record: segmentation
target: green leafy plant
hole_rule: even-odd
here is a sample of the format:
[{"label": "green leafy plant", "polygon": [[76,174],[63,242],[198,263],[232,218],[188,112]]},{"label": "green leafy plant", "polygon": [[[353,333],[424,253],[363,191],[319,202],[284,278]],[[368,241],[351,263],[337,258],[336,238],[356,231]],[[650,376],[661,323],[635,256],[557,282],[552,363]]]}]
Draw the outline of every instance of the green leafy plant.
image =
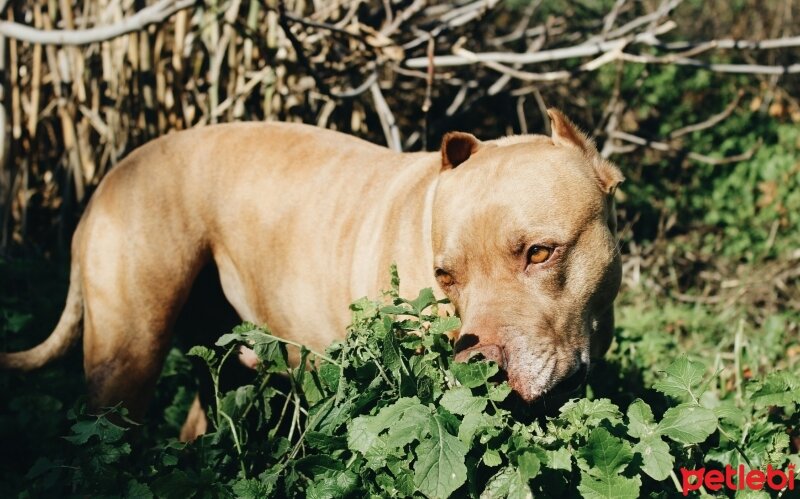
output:
[{"label": "green leafy plant", "polygon": [[[136,432],[113,423],[105,416],[124,417],[117,409],[99,417],[72,410],[73,425],[64,457],[41,458],[29,472],[42,492],[67,485],[76,494],[120,493],[140,497],[339,497],[368,495],[376,497],[564,497],[637,497],[649,494],[681,496],[678,469],[744,464],[751,468],[800,464],[790,448],[790,435],[799,426],[800,383],[797,376],[781,370],[745,384],[740,392],[713,390],[720,372],[709,372],[705,364],[680,355],[659,374],[645,394],[654,403],[636,398],[625,404],[592,395],[567,402],[556,416],[527,421],[518,417],[507,383],[497,380],[498,366],[480,359],[456,364],[447,332],[460,326],[457,317],[439,316],[439,303],[428,288],[412,300],[399,298],[396,284],[384,300],[361,299],[352,305],[353,323],[345,340],[318,354],[271,335],[267,329],[246,323],[219,338],[215,349],[196,347],[190,351],[210,370],[214,390],[209,432],[190,445],[173,442],[147,449],[137,448]],[[219,390],[221,367],[243,344],[252,347],[262,362],[251,383],[224,393]],[[298,348],[301,369],[290,369],[288,348]]]}]

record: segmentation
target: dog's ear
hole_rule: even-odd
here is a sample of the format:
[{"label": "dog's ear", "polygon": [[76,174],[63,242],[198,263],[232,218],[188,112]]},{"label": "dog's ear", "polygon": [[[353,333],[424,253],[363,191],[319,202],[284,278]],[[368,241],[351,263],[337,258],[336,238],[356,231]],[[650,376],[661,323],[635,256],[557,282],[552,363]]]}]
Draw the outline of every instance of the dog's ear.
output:
[{"label": "dog's ear", "polygon": [[592,165],[602,191],[613,196],[619,184],[625,180],[621,172],[615,165],[601,157],[593,140],[581,131],[560,111],[554,108],[550,108],[546,111],[551,120],[552,140],[555,145],[577,148],[582,151]]},{"label": "dog's ear", "polygon": [[473,135],[465,132],[449,132],[443,138],[441,147],[442,165],[442,170],[455,168],[475,154],[481,146],[481,142]]},{"label": "dog's ear", "polygon": [[596,154],[597,150],[594,141],[576,127],[569,118],[567,118],[560,110],[553,108],[548,108],[547,113],[551,121],[552,139],[555,145],[570,147],[577,147],[587,155]]},{"label": "dog's ear", "polygon": [[602,190],[611,197],[613,197],[617,188],[625,179],[618,167],[612,163],[602,158],[598,154],[594,164],[595,173]]}]

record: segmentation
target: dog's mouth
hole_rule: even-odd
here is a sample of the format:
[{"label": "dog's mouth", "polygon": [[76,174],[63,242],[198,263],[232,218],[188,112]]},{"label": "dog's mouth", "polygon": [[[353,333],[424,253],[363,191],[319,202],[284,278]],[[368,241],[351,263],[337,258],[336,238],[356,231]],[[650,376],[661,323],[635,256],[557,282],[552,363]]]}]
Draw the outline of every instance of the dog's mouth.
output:
[{"label": "dog's mouth", "polygon": [[577,357],[567,373],[562,374],[556,365],[538,361],[534,356],[524,359],[516,359],[509,355],[507,349],[497,345],[480,345],[466,337],[465,341],[456,342],[456,361],[461,362],[487,360],[495,362],[500,368],[500,372],[491,380],[498,382],[507,381],[516,398],[530,406],[540,401],[552,405],[558,400],[565,401],[580,394],[585,387],[590,365]]},{"label": "dog's mouth", "polygon": [[588,376],[588,364],[581,363],[576,371],[558,383],[551,391],[556,393],[571,394],[575,394],[585,387]]}]

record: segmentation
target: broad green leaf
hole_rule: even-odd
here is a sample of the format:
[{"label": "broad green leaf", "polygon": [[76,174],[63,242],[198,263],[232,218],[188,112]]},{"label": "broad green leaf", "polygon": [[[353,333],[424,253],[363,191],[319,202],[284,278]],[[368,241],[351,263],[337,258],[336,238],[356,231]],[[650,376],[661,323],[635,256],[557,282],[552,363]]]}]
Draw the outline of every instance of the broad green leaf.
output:
[{"label": "broad green leaf", "polygon": [[634,446],[634,452],[638,452],[642,457],[643,461],[642,470],[656,480],[661,481],[669,477],[674,465],[674,459],[670,452],[669,445],[662,440],[660,436],[654,435],[644,439]]},{"label": "broad green leaf", "polygon": [[91,437],[98,437],[99,441],[111,443],[118,442],[124,435],[126,429],[115,424],[105,418],[99,418],[95,420],[81,421],[74,424],[71,428],[73,435],[64,437],[64,439],[74,444],[81,445],[87,443]]},{"label": "broad green leaf", "polygon": [[545,464],[548,468],[555,469],[566,470],[568,471],[572,469],[572,454],[569,449],[562,447],[558,449],[546,451],[547,460]]},{"label": "broad green leaf", "polygon": [[675,397],[680,400],[688,400],[692,399],[694,395],[692,389],[701,383],[705,372],[705,366],[700,362],[690,361],[684,354],[671,364],[665,371],[666,378],[653,384],[653,388],[669,396]]},{"label": "broad green leaf", "polygon": [[252,347],[261,362],[262,368],[269,372],[284,372],[288,370],[288,354],[285,344],[263,333],[257,333],[249,335],[249,340],[253,342]]},{"label": "broad green leaf", "polygon": [[417,298],[408,302],[412,307],[414,311],[415,315],[419,316],[428,307],[436,302],[435,297],[431,288],[425,288],[420,290],[419,294]]},{"label": "broad green leaf", "polygon": [[235,392],[235,405],[239,408],[244,408],[251,400],[255,394],[255,386],[251,385],[245,385],[237,388]]},{"label": "broad green leaf", "polygon": [[312,431],[308,431],[305,436],[305,441],[313,448],[327,453],[331,453],[335,450],[347,448],[346,436],[336,435],[330,435],[322,432]]},{"label": "broad green leaf", "polygon": [[486,466],[493,467],[499,466],[503,462],[499,452],[494,449],[486,449],[483,455],[482,460]]},{"label": "broad green leaf", "polygon": [[328,473],[332,471],[342,471],[344,468],[344,463],[329,456],[325,455],[311,455],[296,459],[293,463],[294,468],[302,472],[308,476],[320,475]]},{"label": "broad green leaf", "polygon": [[634,455],[629,443],[610,434],[605,428],[600,427],[592,430],[585,445],[578,450],[579,464],[581,471],[581,480],[578,490],[584,497],[593,498],[638,498],[641,481],[639,477],[629,478],[621,475]]},{"label": "broad green leaf", "polygon": [[219,360],[216,357],[216,353],[212,350],[206,347],[202,346],[193,346],[189,351],[187,355],[201,358],[208,366],[213,368]]},{"label": "broad green leaf", "polygon": [[569,400],[560,410],[560,414],[559,419],[565,420],[574,425],[589,427],[593,427],[604,421],[608,421],[613,424],[622,423],[622,415],[617,406],[607,399],[587,400],[589,399]]},{"label": "broad green leaf", "polygon": [[219,338],[215,343],[216,346],[224,347],[235,341],[241,341],[245,338],[242,334],[238,333],[228,333],[219,337]]},{"label": "broad green leaf", "polygon": [[734,401],[724,401],[723,403],[713,408],[715,414],[720,421],[725,421],[732,425],[739,426],[743,425],[747,421],[747,416],[743,410],[735,405]]},{"label": "broad green leaf", "polygon": [[339,382],[341,375],[341,368],[337,365],[325,362],[320,367],[318,372],[321,381],[331,392],[335,392],[338,388]]},{"label": "broad green leaf", "polygon": [[346,497],[353,493],[358,483],[358,478],[352,471],[332,471],[315,479],[306,490],[305,497],[311,499],[332,499]]},{"label": "broad green leaf", "polygon": [[392,488],[397,489],[399,497],[410,497],[416,495],[417,490],[414,484],[413,472],[411,468],[410,463],[413,458],[413,453],[408,453],[403,459],[392,457],[388,458],[386,467],[393,477]]},{"label": "broad green leaf", "polygon": [[282,437],[275,438],[270,442],[271,446],[271,450],[270,454],[273,458],[278,459],[282,458],[288,451],[290,447],[290,443],[286,437],[280,436]]},{"label": "broad green leaf", "polygon": [[736,499],[770,499],[770,494],[763,490],[755,490],[743,489],[745,490],[737,491],[736,496],[735,494]]},{"label": "broad green leaf", "polygon": [[437,414],[431,417],[430,437],[422,441],[416,449],[417,459],[414,468],[414,482],[420,492],[434,498],[446,498],[466,481],[467,471],[464,463],[468,447],[456,437],[447,432],[441,415]]},{"label": "broad green leaf", "polygon": [[488,394],[488,398],[493,401],[498,402],[502,402],[509,396],[512,391],[511,387],[506,383],[502,383],[490,387]]},{"label": "broad green leaf", "polygon": [[507,499],[533,499],[533,494],[530,488],[528,481],[518,469],[512,476],[509,485]]},{"label": "broad green leaf", "polygon": [[253,385],[245,385],[239,387],[234,391],[230,391],[225,394],[220,402],[220,410],[224,412],[229,416],[235,419],[239,416],[254,396],[255,388]]},{"label": "broad green leaf", "polygon": [[517,457],[517,468],[524,482],[526,482],[534,477],[540,472],[541,464],[537,456],[532,452],[524,452]]},{"label": "broad green leaf", "polygon": [[652,411],[648,405],[640,399],[636,399],[629,407],[627,411],[628,421],[629,419],[628,434],[631,436],[640,439],[652,434],[656,428]]},{"label": "broad green leaf", "polygon": [[468,413],[461,422],[458,435],[460,440],[466,444],[470,443],[477,432],[489,428],[498,428],[502,425],[502,420],[496,416],[489,415],[485,413]]},{"label": "broad green leaf", "polygon": [[662,420],[658,425],[658,433],[666,436],[680,443],[689,444],[704,442],[717,429],[717,418],[712,410],[691,404],[681,404],[666,411]]},{"label": "broad green leaf", "polygon": [[310,406],[315,404],[324,398],[324,394],[320,387],[321,383],[317,374],[318,373],[306,372],[302,379],[302,391]]},{"label": "broad green leaf", "polygon": [[421,438],[427,430],[426,422],[429,420],[431,413],[430,409],[422,404],[418,404],[410,407],[405,410],[400,418],[396,421],[388,428],[387,437],[387,441],[391,447],[402,447],[409,443]]},{"label": "broad green leaf", "polygon": [[[397,339],[390,326],[389,326],[383,340],[382,357],[384,366],[390,371],[396,371],[404,368],[402,357],[400,353]],[[383,319],[391,324],[391,320],[388,316]]]},{"label": "broad green leaf", "polygon": [[375,445],[379,436],[379,431],[375,431],[371,429],[369,416],[361,416],[351,421],[347,426],[347,444],[350,449],[365,454]]},{"label": "broad green leaf", "polygon": [[462,386],[450,390],[445,393],[440,400],[440,404],[454,414],[465,415],[471,413],[481,413],[485,408],[488,401],[486,397],[474,396],[469,388]]},{"label": "broad green leaf", "polygon": [[417,397],[402,398],[393,404],[383,408],[374,416],[361,416],[348,423],[348,447],[352,450],[356,450],[364,454],[368,453],[378,441],[379,434],[390,428],[391,445],[403,446],[419,437],[426,428],[425,424],[430,416],[430,410],[421,404]]},{"label": "broad green leaf", "polygon": [[116,442],[114,443],[103,443],[93,450],[90,458],[91,466],[97,466],[101,463],[105,465],[117,463],[130,454],[131,450],[130,444],[126,442]]},{"label": "broad green leaf", "polygon": [[771,373],[762,382],[755,382],[748,385],[748,390],[751,394],[751,399],[754,403],[756,407],[761,408],[769,406],[789,407],[795,404],[800,404],[800,380],[788,372],[779,371]]},{"label": "broad green leaf", "polygon": [[271,493],[274,486],[274,482],[263,481],[258,479],[241,479],[233,483],[232,490],[235,497],[243,499],[257,499],[269,496]]},{"label": "broad green leaf", "polygon": [[523,453],[518,459],[518,466],[509,466],[496,473],[489,481],[485,489],[480,496],[481,499],[507,498],[512,499],[531,499],[533,495],[528,483],[530,479],[538,474],[540,462],[533,453]]},{"label": "broad green leaf", "polygon": [[402,306],[388,306],[380,308],[380,312],[384,314],[399,315],[406,315],[412,312],[408,307]]},{"label": "broad green leaf", "polygon": [[508,496],[511,482],[518,474],[515,468],[509,465],[498,472],[489,479],[484,490],[479,497],[482,499],[488,499],[503,498]]},{"label": "broad green leaf", "polygon": [[127,490],[124,496],[127,499],[150,499],[154,496],[148,486],[139,482],[135,480],[130,480],[127,485]]},{"label": "broad green leaf", "polygon": [[616,476],[610,477],[604,480],[599,480],[585,473],[581,473],[581,479],[578,490],[584,499],[638,499],[641,485],[641,480],[639,476],[631,478],[620,476]]},{"label": "broad green leaf", "polygon": [[500,370],[495,362],[479,361],[477,362],[471,362],[467,363],[455,362],[451,364],[450,369],[455,377],[464,387],[471,388],[482,386],[493,376]]},{"label": "broad green leaf", "polygon": [[586,462],[581,467],[588,474],[597,478],[604,479],[619,475],[627,466],[633,456],[633,452],[629,443],[612,435],[604,428],[600,427],[592,430],[585,445],[578,450],[578,456]]},{"label": "broad green leaf", "polygon": [[446,317],[438,317],[432,321],[431,326],[429,332],[432,334],[443,334],[457,329],[461,327],[461,322],[459,318],[455,316],[450,316]]},{"label": "broad green leaf", "polygon": [[[258,481],[263,485],[267,487],[267,494],[270,493],[277,483],[282,473],[282,470],[274,468],[265,471],[258,475]],[[264,497],[262,494],[260,497]]]},{"label": "broad green leaf", "polygon": [[776,468],[782,467],[789,454],[791,454],[789,434],[783,433],[779,433],[779,429],[770,436],[766,450],[765,460],[768,464],[772,464]]}]

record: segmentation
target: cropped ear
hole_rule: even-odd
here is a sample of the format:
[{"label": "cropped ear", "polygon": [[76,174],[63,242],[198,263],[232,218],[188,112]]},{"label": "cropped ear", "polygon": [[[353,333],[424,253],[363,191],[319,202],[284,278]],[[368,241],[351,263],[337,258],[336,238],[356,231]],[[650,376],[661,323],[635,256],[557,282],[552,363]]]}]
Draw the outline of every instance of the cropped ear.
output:
[{"label": "cropped ear", "polygon": [[601,157],[593,140],[577,128],[562,112],[554,108],[550,108],[546,111],[551,120],[552,140],[555,145],[576,148],[583,152],[587,159],[593,166],[595,175],[603,191],[612,197],[619,184],[625,180],[621,172],[615,165]]},{"label": "cropped ear", "polygon": [[481,143],[474,135],[463,132],[448,132],[443,138],[441,147],[442,161],[442,170],[455,168],[467,160],[479,150]]}]

